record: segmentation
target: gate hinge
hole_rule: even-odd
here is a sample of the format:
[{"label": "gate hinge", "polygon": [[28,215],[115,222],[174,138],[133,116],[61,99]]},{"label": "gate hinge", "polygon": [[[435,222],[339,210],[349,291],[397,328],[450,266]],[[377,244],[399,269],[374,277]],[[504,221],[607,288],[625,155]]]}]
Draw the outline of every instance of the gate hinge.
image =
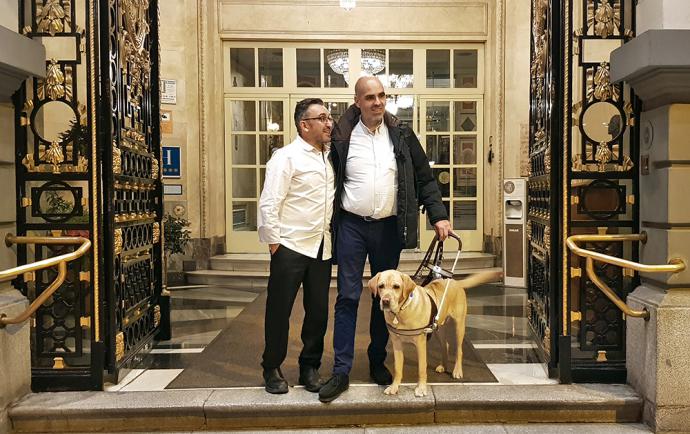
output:
[{"label": "gate hinge", "polygon": [[83,328],[91,328],[91,317],[80,317],[80,326]]},{"label": "gate hinge", "polygon": [[573,278],[580,277],[582,276],[582,272],[581,268],[575,267],[571,267],[570,272],[570,277]]},{"label": "gate hinge", "polygon": [[55,357],[54,360],[54,364],[52,368],[55,369],[65,369],[64,357]]},{"label": "gate hinge", "polygon": [[582,313],[579,311],[571,311],[571,322],[580,321],[582,320]]},{"label": "gate hinge", "polygon": [[634,194],[633,196],[632,194],[627,196],[627,203],[631,205],[634,205],[636,200]]},{"label": "gate hinge", "polygon": [[22,197],[21,200],[21,206],[25,208],[30,206],[32,205],[32,201],[30,198],[26,197]]},{"label": "gate hinge", "polygon": [[570,200],[571,204],[571,205],[575,205],[579,204],[579,196],[571,196]]},{"label": "gate hinge", "polygon": [[35,281],[36,277],[35,272],[33,271],[28,271],[30,272],[25,272],[23,275],[23,279],[25,283]]},{"label": "gate hinge", "polygon": [[90,271],[83,271],[79,273],[79,280],[83,282],[90,282]]},{"label": "gate hinge", "polygon": [[626,277],[634,277],[635,275],[635,270],[630,268],[623,268],[623,276]]},{"label": "gate hinge", "polygon": [[606,354],[608,353],[604,350],[601,350],[597,351],[597,356],[596,361],[599,362],[607,362],[608,360]]}]

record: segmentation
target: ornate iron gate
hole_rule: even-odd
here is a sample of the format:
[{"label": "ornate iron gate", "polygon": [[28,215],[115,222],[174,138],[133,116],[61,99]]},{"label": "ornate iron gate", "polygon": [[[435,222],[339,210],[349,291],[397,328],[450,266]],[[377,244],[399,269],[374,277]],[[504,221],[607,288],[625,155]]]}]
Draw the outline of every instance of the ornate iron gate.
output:
[{"label": "ornate iron gate", "polygon": [[[19,0],[20,26],[26,37],[40,38],[47,50],[46,78],[28,80],[15,95],[16,122],[17,230],[20,235],[80,235],[90,238],[93,246],[89,256],[70,265],[68,278],[55,295],[39,310],[31,326],[33,390],[102,389],[104,371],[116,377],[120,368],[135,359],[135,355],[154,337],[160,316],[158,299],[161,289],[161,242],[162,188],[159,174],[160,160],[158,62],[158,21],[156,0]],[[41,292],[54,276],[52,272],[27,277],[14,283],[31,299]],[[21,246],[17,249],[20,264],[65,252],[68,247],[39,245],[33,251]]]},{"label": "ornate iron gate", "polygon": [[[634,5],[632,0],[533,0],[531,116],[530,159],[532,166],[530,181],[530,323],[542,342],[553,373],[557,372],[563,382],[625,382],[625,328],[623,315],[585,275],[577,257],[568,254],[564,241],[569,235],[592,233],[637,233],[639,229],[638,173],[637,169],[639,132],[634,121],[641,107],[628,85],[610,83],[609,56],[612,50],[631,39],[634,34]],[[596,273],[623,298],[637,285],[633,276],[624,276],[620,268],[598,264]],[[623,246],[619,243],[596,243],[585,247],[637,261],[638,246]]]}]

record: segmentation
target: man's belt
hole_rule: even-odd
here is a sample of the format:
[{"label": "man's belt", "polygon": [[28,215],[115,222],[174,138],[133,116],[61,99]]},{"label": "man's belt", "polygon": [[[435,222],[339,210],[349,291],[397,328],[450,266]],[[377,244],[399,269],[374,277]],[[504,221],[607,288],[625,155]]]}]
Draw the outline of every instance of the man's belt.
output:
[{"label": "man's belt", "polygon": [[389,219],[396,216],[392,216],[381,218],[374,218],[370,216],[363,216],[350,212],[346,210],[342,209],[343,214],[362,220],[366,222],[374,222],[385,221],[383,220]]}]

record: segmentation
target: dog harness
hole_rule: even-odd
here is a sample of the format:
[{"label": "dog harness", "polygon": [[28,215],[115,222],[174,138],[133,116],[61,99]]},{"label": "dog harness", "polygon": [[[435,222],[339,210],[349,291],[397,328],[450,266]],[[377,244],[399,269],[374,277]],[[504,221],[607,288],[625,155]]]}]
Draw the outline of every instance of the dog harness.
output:
[{"label": "dog harness", "polygon": [[[424,327],[413,329],[400,329],[393,326],[386,322],[386,326],[391,333],[402,336],[415,336],[423,334],[427,334],[427,340],[430,339],[432,334],[436,329],[435,325],[438,308],[434,297],[425,290],[423,292],[428,298],[431,304],[431,310],[428,324]],[[404,310],[406,305],[401,307],[400,311]]]}]

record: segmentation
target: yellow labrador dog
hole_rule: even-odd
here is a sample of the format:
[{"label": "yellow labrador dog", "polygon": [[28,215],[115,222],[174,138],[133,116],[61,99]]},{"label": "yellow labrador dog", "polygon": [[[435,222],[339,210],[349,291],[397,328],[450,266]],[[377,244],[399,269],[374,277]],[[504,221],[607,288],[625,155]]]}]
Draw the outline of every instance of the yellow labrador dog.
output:
[{"label": "yellow labrador dog", "polygon": [[[383,391],[387,395],[397,394],[403,376],[403,343],[412,343],[416,346],[418,361],[418,383],[415,389],[415,396],[420,397],[427,395],[427,332],[431,328],[446,287],[447,279],[439,279],[431,282],[425,287],[420,287],[407,275],[396,270],[386,270],[376,275],[367,283],[374,296],[380,296],[380,307],[383,312],[394,350],[394,374],[393,383]],[[438,323],[439,327],[434,333],[438,338],[441,344],[442,361],[436,368],[436,372],[445,372],[448,360],[449,345],[441,327],[450,316],[455,321],[457,353],[452,378],[463,378],[462,361],[463,356],[462,347],[465,331],[465,322],[467,311],[467,303],[465,289],[498,280],[501,276],[501,272],[480,272],[461,280],[454,280],[450,282]]]}]

